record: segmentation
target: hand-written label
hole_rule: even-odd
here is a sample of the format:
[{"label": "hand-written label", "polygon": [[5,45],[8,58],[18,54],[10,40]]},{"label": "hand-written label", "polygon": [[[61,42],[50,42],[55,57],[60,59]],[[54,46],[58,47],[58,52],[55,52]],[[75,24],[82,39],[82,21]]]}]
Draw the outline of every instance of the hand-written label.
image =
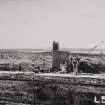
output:
[{"label": "hand-written label", "polygon": [[97,103],[105,103],[105,96],[95,96],[94,98],[94,102]]}]

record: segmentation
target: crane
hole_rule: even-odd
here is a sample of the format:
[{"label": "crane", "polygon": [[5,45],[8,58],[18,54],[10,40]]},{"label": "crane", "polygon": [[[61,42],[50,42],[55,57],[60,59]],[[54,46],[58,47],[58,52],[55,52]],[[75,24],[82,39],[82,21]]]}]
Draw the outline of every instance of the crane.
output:
[{"label": "crane", "polygon": [[105,42],[103,41],[100,42],[100,43],[96,45],[92,48],[88,51],[90,52],[94,50],[99,46]]}]

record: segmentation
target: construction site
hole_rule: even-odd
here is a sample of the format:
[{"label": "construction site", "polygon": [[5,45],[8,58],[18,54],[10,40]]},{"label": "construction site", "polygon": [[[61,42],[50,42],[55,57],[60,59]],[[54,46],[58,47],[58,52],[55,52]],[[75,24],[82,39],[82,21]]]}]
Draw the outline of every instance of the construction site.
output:
[{"label": "construction site", "polygon": [[[19,50],[5,50],[5,49],[0,51],[0,105],[103,105],[102,101],[101,100],[101,96],[105,96],[105,57],[104,53],[91,53],[99,46],[105,42],[103,41],[96,45],[86,53],[66,51],[60,49],[59,47],[59,43],[57,42],[53,42],[53,46],[51,50],[49,51],[41,51]],[[97,96],[98,98],[99,99],[95,100]]]}]

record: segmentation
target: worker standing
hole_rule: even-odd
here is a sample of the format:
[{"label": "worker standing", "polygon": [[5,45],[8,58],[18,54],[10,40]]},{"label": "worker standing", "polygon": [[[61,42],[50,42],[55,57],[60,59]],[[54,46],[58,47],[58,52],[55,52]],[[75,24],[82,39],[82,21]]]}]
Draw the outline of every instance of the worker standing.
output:
[{"label": "worker standing", "polygon": [[72,60],[73,60],[71,56],[70,62],[67,63],[67,68],[66,66],[67,73],[73,72],[73,64]]},{"label": "worker standing", "polygon": [[80,57],[76,57],[76,62],[74,70],[77,76],[78,71],[79,72],[78,68],[80,59]]},{"label": "worker standing", "polygon": [[61,73],[62,72],[66,72],[66,69],[64,64],[60,64]]}]

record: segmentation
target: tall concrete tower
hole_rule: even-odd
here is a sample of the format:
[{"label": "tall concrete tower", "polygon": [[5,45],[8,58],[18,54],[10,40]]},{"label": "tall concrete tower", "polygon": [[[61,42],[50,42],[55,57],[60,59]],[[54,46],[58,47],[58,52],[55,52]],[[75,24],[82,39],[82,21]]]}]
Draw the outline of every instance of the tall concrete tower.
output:
[{"label": "tall concrete tower", "polygon": [[53,42],[53,51],[58,51],[59,49],[59,43],[54,41]]},{"label": "tall concrete tower", "polygon": [[60,64],[62,64],[66,63],[69,57],[69,53],[68,52],[59,50],[59,43],[54,41],[53,44],[52,57],[52,67],[54,70],[55,71],[59,71],[60,67]]}]

